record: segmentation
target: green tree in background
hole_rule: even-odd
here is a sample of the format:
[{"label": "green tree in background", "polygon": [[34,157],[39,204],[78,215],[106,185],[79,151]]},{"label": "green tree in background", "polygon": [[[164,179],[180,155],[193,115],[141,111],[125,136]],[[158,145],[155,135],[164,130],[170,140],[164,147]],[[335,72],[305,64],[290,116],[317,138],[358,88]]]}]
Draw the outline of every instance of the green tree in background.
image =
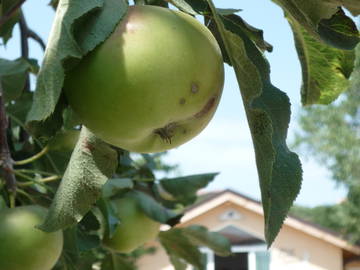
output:
[{"label": "green tree in background", "polygon": [[357,50],[357,59],[353,73],[350,82],[350,87],[338,101],[326,106],[313,106],[308,108],[303,111],[299,120],[301,131],[297,135],[295,141],[295,147],[304,153],[311,155],[320,163],[326,166],[330,171],[334,180],[338,183],[347,187],[348,191],[347,197],[342,203],[332,206],[322,206],[311,209],[300,207],[294,207],[292,213],[294,214],[340,232],[348,237],[353,241],[360,241],[360,229],[358,225],[360,222],[360,151],[360,48],[358,45]]}]

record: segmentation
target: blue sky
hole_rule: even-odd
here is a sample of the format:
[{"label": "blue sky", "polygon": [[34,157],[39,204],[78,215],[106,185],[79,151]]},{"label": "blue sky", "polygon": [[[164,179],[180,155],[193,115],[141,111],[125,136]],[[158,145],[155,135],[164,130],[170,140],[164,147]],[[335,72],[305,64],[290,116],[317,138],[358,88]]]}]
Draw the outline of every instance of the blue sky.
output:
[{"label": "blue sky", "polygon": [[[182,146],[169,152],[165,159],[167,162],[180,165],[180,171],[182,175],[212,172],[221,172],[215,181],[209,186],[207,190],[215,190],[230,188],[258,199],[260,195],[253,148],[247,122],[245,116],[238,85],[231,67],[225,65],[225,84],[222,98],[214,118],[203,132],[193,140]],[[301,72],[294,45],[290,28],[281,10],[269,0],[246,1],[222,0],[214,0],[215,6],[223,8],[235,8],[243,10],[237,13],[244,18],[247,22],[256,27],[264,30],[264,38],[274,46],[273,53],[265,53],[271,65],[271,76],[273,84],[289,95],[292,106],[292,113],[288,139],[289,144],[297,127],[296,119],[301,108],[300,101]],[[296,202],[303,205],[311,206],[338,202],[347,194],[342,187],[336,187],[334,182],[330,180],[330,173],[319,165],[312,159],[304,156],[300,156],[303,163],[304,179],[301,191]],[[33,29],[45,40],[47,39],[51,26],[54,13],[50,7],[45,4],[49,1],[27,0],[24,5],[25,16],[28,22],[28,26]],[[18,58],[20,53],[18,30],[14,30],[14,37],[8,44],[6,50],[0,47],[0,57],[10,59]],[[39,46],[34,42],[30,40],[30,57],[39,59],[43,54]]]}]

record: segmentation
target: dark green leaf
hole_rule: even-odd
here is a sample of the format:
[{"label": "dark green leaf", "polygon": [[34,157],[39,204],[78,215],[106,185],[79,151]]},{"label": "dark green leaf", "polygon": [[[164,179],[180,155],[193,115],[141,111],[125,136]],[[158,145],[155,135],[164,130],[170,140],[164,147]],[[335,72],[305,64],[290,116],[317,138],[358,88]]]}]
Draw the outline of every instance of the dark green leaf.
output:
[{"label": "dark green leaf", "polygon": [[[237,25],[237,27],[241,28],[244,33],[256,44],[258,48],[264,51],[272,52],[273,48],[272,45],[265,41],[263,35],[263,30],[258,29],[250,25],[239,16],[232,14],[234,15],[229,15],[223,16],[228,20],[232,21],[232,23]],[[212,19],[210,22],[209,28],[213,31],[211,32],[215,32],[215,36],[216,36],[221,39],[216,31],[217,31],[216,25]]]},{"label": "dark green leaf", "polygon": [[[359,38],[359,34],[351,19],[344,14],[339,7],[343,4],[344,0],[328,0],[324,1],[302,0],[272,0],[276,3],[284,10],[288,17],[295,21],[305,29],[313,38],[325,41],[328,45],[340,48],[353,49],[357,43],[353,41]],[[345,1],[350,5],[354,4],[355,6],[354,0]]]},{"label": "dark green leaf", "polygon": [[104,233],[109,237],[107,238],[112,238],[115,232],[117,226],[120,222],[120,221],[110,201],[106,199],[102,198],[97,203],[98,207],[99,207],[101,212],[105,219],[104,221],[105,223]]},{"label": "dark green leaf", "polygon": [[194,266],[201,270],[203,269],[205,270],[205,265],[202,254],[197,247],[193,245],[183,233],[181,229],[174,228],[167,231],[163,231],[159,233],[159,238],[161,243],[165,249],[171,260],[177,264],[182,267],[183,265],[179,262],[179,258]]},{"label": "dark green leaf", "polygon": [[[15,24],[19,21],[20,17],[20,11],[19,9],[15,12],[9,17],[8,18],[6,22],[0,26],[0,36],[3,40],[4,44],[6,44],[8,40],[12,37],[12,32]],[[3,0],[1,1],[0,2],[0,17],[2,17],[12,10],[12,8],[16,6],[18,1],[10,0]]]},{"label": "dark green leaf", "polygon": [[189,14],[194,15],[201,14],[205,14],[208,10],[208,5],[206,1],[204,0],[170,0],[171,5],[172,4],[181,10]]},{"label": "dark green leaf", "polygon": [[128,178],[114,178],[109,180],[105,183],[105,184],[102,189],[102,196],[105,198],[109,198],[119,193],[119,192],[123,192],[126,190],[133,189],[134,185],[132,180]]},{"label": "dark green leaf", "polygon": [[48,214],[43,224],[38,227],[45,231],[54,231],[68,227],[80,221],[85,214],[90,210],[92,205],[100,198],[102,186],[115,171],[117,164],[117,155],[115,150],[99,139],[84,127],[83,127],[77,144],[74,150],[63,178],[52,203]]},{"label": "dark green leaf", "polygon": [[[3,197],[1,195],[0,198],[0,211],[3,209],[7,208],[7,205]],[[1,185],[0,188],[1,190]]]},{"label": "dark green leaf", "polygon": [[318,29],[319,34],[324,41],[328,44],[336,48],[346,50],[353,50],[360,40],[360,36],[355,23],[348,17],[347,17],[342,9],[339,9],[331,18],[327,19],[322,19],[319,24]]},{"label": "dark green leaf", "polygon": [[63,110],[63,115],[62,113],[63,119],[63,128],[66,130],[73,130],[75,126],[76,127],[77,127],[81,125],[81,121],[77,114],[73,111],[71,107],[68,107]]},{"label": "dark green leaf", "polygon": [[154,5],[163,7],[168,8],[168,2],[164,0],[147,0],[145,1],[147,5]]},{"label": "dark green leaf", "polygon": [[58,132],[57,132],[55,136],[49,140],[48,145],[49,150],[52,151],[72,151],[74,148],[79,137],[80,131],[78,130],[62,130]]},{"label": "dark green leaf", "polygon": [[243,11],[240,9],[233,9],[229,8],[225,9],[221,8],[216,8],[217,13],[224,16],[229,15],[231,15],[238,12]]},{"label": "dark green leaf", "polygon": [[180,258],[177,257],[177,256],[170,254],[168,254],[171,264],[174,266],[175,270],[185,270],[187,269],[187,265],[185,261]]},{"label": "dark green leaf", "polygon": [[290,103],[286,94],[271,84],[269,66],[261,51],[256,47],[245,32],[232,21],[222,16],[217,15],[211,0],[208,0],[213,12],[214,18],[235,71],[240,88],[253,140],[260,183],[265,220],[265,235],[268,245],[272,243],[279,231],[290,207],[299,192],[302,178],[302,170],[298,156],[289,150],[286,144],[287,131],[290,118]]},{"label": "dark green leaf", "polygon": [[100,229],[100,223],[98,219],[94,213],[92,212],[94,211],[89,211],[83,218],[79,224],[80,227],[83,228],[84,231],[95,231]]},{"label": "dark green leaf", "polygon": [[342,92],[346,90],[349,84],[348,77],[353,69],[354,53],[353,51],[345,51],[331,47],[320,42],[312,36],[299,24],[296,21],[289,19],[294,35],[295,43],[302,68],[302,80],[303,80],[301,93],[303,105],[318,104],[328,104],[335,100]]},{"label": "dark green leaf", "polygon": [[26,117],[27,114],[31,106],[32,102],[32,98],[33,94],[30,92],[26,93],[23,93],[16,101],[12,103],[8,103],[6,107],[6,111],[10,118],[16,122],[20,122],[16,124],[18,124],[25,125]]},{"label": "dark green leaf", "polygon": [[48,140],[54,136],[63,125],[63,116],[62,112],[66,105],[63,95],[59,102],[55,109],[55,110],[46,120],[42,121],[32,121],[27,123],[26,125],[31,134],[38,139],[44,142],[48,141]]},{"label": "dark green leaf", "polygon": [[170,220],[180,215],[164,207],[150,196],[142,192],[136,191],[133,192],[131,192],[132,196],[135,196],[141,208],[147,216],[163,224],[165,224]]},{"label": "dark green leaf", "polygon": [[[159,190],[160,194],[164,194],[168,193],[170,195],[170,199],[181,203],[185,205],[189,205],[193,203],[196,199],[196,194],[198,190],[204,188],[212,181],[213,181],[217,173],[210,173],[206,174],[193,175],[169,179],[162,179],[158,185]],[[166,195],[162,198],[166,199]]]},{"label": "dark green leaf", "polygon": [[78,230],[77,233],[77,243],[79,251],[82,252],[88,251],[95,248],[99,247],[101,243],[100,240],[99,236],[86,233],[87,232]]},{"label": "dark green leaf", "polygon": [[31,67],[29,63],[25,60],[21,58],[13,61],[8,60],[0,58],[0,73],[1,83],[3,88],[5,101],[6,102],[17,99],[21,95],[25,85],[27,77],[28,72]]},{"label": "dark green leaf", "polygon": [[220,256],[227,256],[231,255],[231,243],[227,238],[220,234],[215,232],[209,232],[207,228],[203,226],[197,225],[193,225],[183,229],[183,234],[190,239],[191,242],[198,246],[205,246],[209,248],[214,251],[214,253]]},{"label": "dark green leaf", "polygon": [[28,117],[28,121],[41,121],[47,119],[54,111],[59,99],[63,85],[65,70],[65,59],[67,63],[79,61],[85,55],[108,37],[115,27],[126,11],[126,2],[122,0],[61,0],[58,5],[53,27],[49,37],[48,48],[52,48],[46,51],[43,63],[38,76],[33,105]]}]

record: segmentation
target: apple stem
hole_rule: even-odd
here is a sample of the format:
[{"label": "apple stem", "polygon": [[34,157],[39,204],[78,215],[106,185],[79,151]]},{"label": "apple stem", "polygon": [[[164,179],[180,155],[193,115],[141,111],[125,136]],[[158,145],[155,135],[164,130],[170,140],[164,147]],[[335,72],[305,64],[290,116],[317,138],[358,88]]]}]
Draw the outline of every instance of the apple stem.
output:
[{"label": "apple stem", "polygon": [[29,158],[23,160],[17,161],[14,162],[14,165],[24,165],[32,162],[40,158],[47,153],[49,149],[48,146],[45,146],[40,152]]}]

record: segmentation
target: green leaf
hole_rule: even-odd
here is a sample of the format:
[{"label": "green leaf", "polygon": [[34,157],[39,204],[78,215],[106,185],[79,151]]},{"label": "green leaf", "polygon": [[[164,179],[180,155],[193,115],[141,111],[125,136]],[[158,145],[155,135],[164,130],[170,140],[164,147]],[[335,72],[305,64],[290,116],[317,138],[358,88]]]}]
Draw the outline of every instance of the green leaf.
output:
[{"label": "green leaf", "polygon": [[114,208],[111,203],[108,199],[101,198],[97,203],[98,206],[101,212],[105,219],[105,224],[104,233],[109,237],[107,238],[112,238],[118,225],[120,221],[116,213]]},{"label": "green leaf", "polygon": [[20,58],[13,61],[8,60],[0,58],[0,78],[4,93],[4,98],[6,102],[17,99],[22,93],[27,79],[28,72],[32,66],[24,59]]},{"label": "green leaf", "polygon": [[[259,29],[256,28],[250,25],[239,16],[237,15],[231,14],[233,15],[229,15],[223,16],[228,20],[230,20],[244,31],[246,34],[257,46],[260,49],[264,52],[265,51],[272,52],[273,48],[273,46],[264,40],[263,34],[263,30]],[[224,56],[225,62],[226,62],[231,65],[231,64],[222,40],[220,36],[217,28],[216,25],[213,20],[210,20],[208,27],[212,32],[217,39],[221,47],[222,52],[225,57]],[[217,13],[221,15],[223,14]]]},{"label": "green leaf", "polygon": [[41,121],[47,119],[54,111],[59,99],[64,81],[65,67],[69,67],[70,63],[73,65],[94,48],[108,37],[125,13],[127,4],[124,0],[60,0],[57,9],[55,19],[53,24],[43,62],[38,76],[33,105],[28,117],[28,121]]},{"label": "green leaf", "polygon": [[302,80],[303,80],[301,92],[303,105],[318,104],[328,104],[335,100],[342,92],[346,90],[349,84],[348,78],[353,68],[353,64],[355,56],[354,51],[345,51],[331,47],[320,42],[312,36],[299,24],[296,21],[289,19],[294,35],[295,43],[302,68]]},{"label": "green leaf", "polygon": [[224,16],[229,15],[231,15],[238,12],[243,11],[240,9],[235,9],[229,8],[225,9],[221,8],[216,8],[217,13]]},{"label": "green leaf", "polygon": [[354,49],[360,40],[359,32],[358,32],[356,24],[348,17],[347,17],[342,9],[339,9],[331,18],[327,19],[322,19],[319,24],[318,29],[319,34],[324,42],[336,48],[346,50],[350,50]]},{"label": "green leaf", "polygon": [[[159,233],[159,239],[161,243],[165,249],[170,258],[172,262],[179,263],[179,259],[183,260],[199,269],[205,269],[205,265],[202,254],[197,247],[192,244],[189,240],[183,233],[182,229],[174,228],[167,231],[163,231]],[[181,267],[177,269],[182,269]]]},{"label": "green leaf", "polygon": [[50,139],[48,143],[48,147],[50,151],[72,151],[74,148],[79,137],[80,131],[78,130],[60,130],[62,131],[58,131],[54,137]]},{"label": "green leaf", "polygon": [[165,224],[170,220],[175,218],[179,216],[179,214],[172,211],[164,207],[150,196],[142,192],[136,191],[134,191],[130,194],[135,197],[137,200],[141,209],[143,210],[145,214],[156,221],[161,222],[159,223]]},{"label": "green leaf", "polygon": [[[321,1],[307,0],[272,0],[282,7],[288,17],[300,24],[306,31],[316,39],[324,41],[329,45],[337,48],[348,49],[353,49],[356,45],[355,39],[359,40],[359,34],[352,19],[345,15],[339,7],[345,2],[341,0],[325,0]],[[353,0],[348,0],[348,4],[351,5]]]},{"label": "green leaf", "polygon": [[33,94],[30,92],[26,92],[28,93],[24,93],[15,101],[16,102],[8,103],[6,107],[6,111],[10,118],[11,119],[17,119],[13,122],[20,121],[17,124],[25,125],[26,116],[31,106],[32,102],[32,98]]},{"label": "green leaf", "polygon": [[265,237],[269,246],[274,240],[280,229],[289,209],[300,190],[302,175],[301,163],[297,155],[289,150],[286,144],[287,131],[290,119],[290,103],[286,94],[271,84],[270,77],[270,68],[262,53],[255,45],[241,27],[225,17],[217,15],[212,2],[208,0],[216,23],[235,71],[243,100],[253,141],[260,184],[265,220]]},{"label": "green leaf", "polygon": [[[19,9],[14,13],[12,14],[5,23],[0,26],[0,37],[2,38],[5,45],[12,36],[12,32],[15,25],[19,20],[20,18],[20,11]],[[2,17],[10,11],[17,3],[17,1],[11,0],[4,0],[0,1],[0,18]]]},{"label": "green leaf", "polygon": [[[0,211],[3,209],[7,208],[7,205],[3,197],[1,195],[0,198]],[[0,185],[0,190],[2,188]]]},{"label": "green leaf", "polygon": [[102,186],[115,171],[117,164],[117,155],[115,150],[99,139],[94,136],[90,131],[83,127],[77,144],[73,152],[69,163],[46,218],[39,228],[45,231],[50,232],[68,227],[80,221],[85,214],[91,209],[93,204],[100,198]]},{"label": "green leaf", "polygon": [[85,231],[79,230],[77,230],[77,244],[80,252],[83,252],[88,251],[92,249],[100,247],[101,242],[99,236],[91,234],[89,234]]},{"label": "green leaf", "polygon": [[93,212],[94,211],[89,211],[83,218],[79,224],[79,227],[83,229],[85,231],[95,231],[100,229],[100,222],[97,217]]},{"label": "green leaf", "polygon": [[171,254],[168,254],[171,264],[174,266],[175,270],[184,270],[188,269],[187,266],[186,262],[180,258],[178,258],[178,257]]},{"label": "green leaf", "polygon": [[205,14],[208,9],[208,5],[206,1],[204,0],[169,0],[169,2],[175,6],[180,9],[180,10],[192,15]]},{"label": "green leaf", "polygon": [[125,190],[133,189],[134,185],[133,181],[131,179],[127,178],[113,178],[106,182],[102,189],[102,196],[105,198],[109,198],[119,193],[119,192],[123,192]]},{"label": "green leaf", "polygon": [[229,240],[221,234],[214,232],[209,232],[207,228],[203,226],[197,225],[192,225],[182,229],[184,235],[189,238],[191,242],[198,246],[205,246],[209,248],[214,251],[216,255],[223,256],[227,256],[231,255],[231,244]]},{"label": "green leaf", "polygon": [[176,201],[185,205],[189,205],[196,201],[196,194],[198,190],[206,187],[210,182],[214,180],[218,173],[207,173],[209,174],[189,175],[191,176],[180,177],[169,179],[161,179],[158,185],[159,191],[163,190],[171,195],[172,199]]}]

